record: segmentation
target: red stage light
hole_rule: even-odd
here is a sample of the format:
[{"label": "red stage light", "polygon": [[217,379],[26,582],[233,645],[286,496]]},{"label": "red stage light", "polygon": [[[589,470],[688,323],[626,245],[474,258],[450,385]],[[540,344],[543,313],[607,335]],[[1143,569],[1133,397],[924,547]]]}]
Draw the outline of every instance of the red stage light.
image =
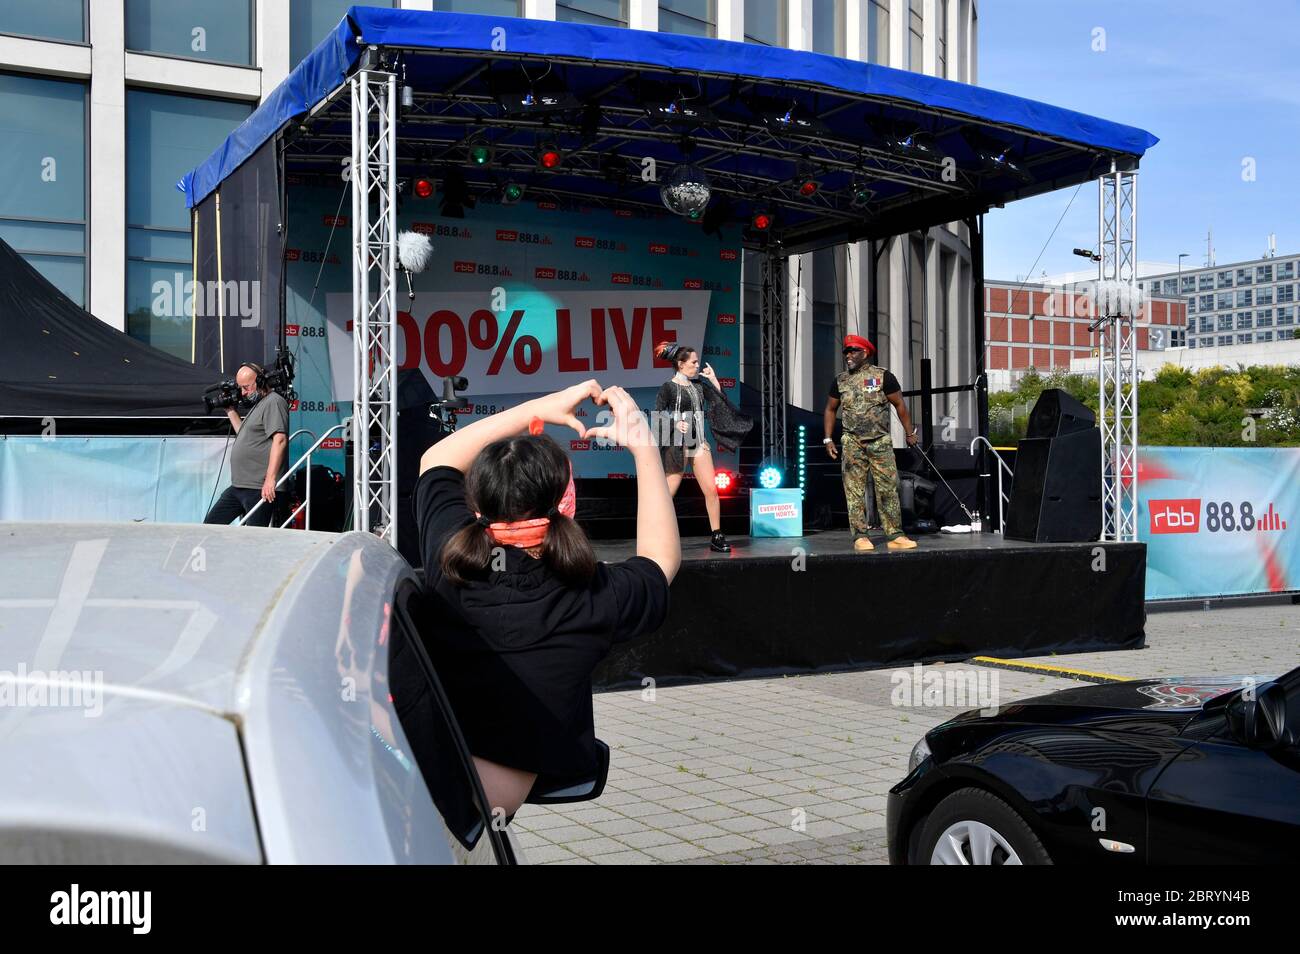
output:
[{"label": "red stage light", "polygon": [[798,190],[800,195],[805,198],[813,196],[818,190],[818,184],[815,180],[809,179],[802,182]]},{"label": "red stage light", "polygon": [[538,160],[540,165],[546,169],[553,169],[558,168],[561,163],[562,156],[558,148],[551,146],[547,146],[542,148],[538,154]]},{"label": "red stage light", "polygon": [[751,221],[752,227],[758,231],[765,231],[771,228],[772,222],[772,216],[765,212],[759,212],[754,215]]},{"label": "red stage light", "polygon": [[434,191],[434,187],[433,182],[427,179],[422,178],[415,180],[414,187],[414,193],[418,198],[426,199],[433,195]]},{"label": "red stage light", "polygon": [[734,476],[731,472],[724,470],[716,470],[714,479],[715,485],[718,491],[725,494],[732,490],[735,482]]}]

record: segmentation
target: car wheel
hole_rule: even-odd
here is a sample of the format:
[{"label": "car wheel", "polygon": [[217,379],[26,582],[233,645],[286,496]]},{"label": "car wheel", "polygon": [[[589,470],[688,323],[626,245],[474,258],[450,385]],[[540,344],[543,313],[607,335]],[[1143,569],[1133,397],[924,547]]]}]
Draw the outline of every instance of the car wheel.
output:
[{"label": "car wheel", "polygon": [[914,863],[937,865],[1052,865],[1050,857],[1033,831],[1017,811],[997,796],[981,789],[967,788],[950,794],[939,803],[924,824]]}]

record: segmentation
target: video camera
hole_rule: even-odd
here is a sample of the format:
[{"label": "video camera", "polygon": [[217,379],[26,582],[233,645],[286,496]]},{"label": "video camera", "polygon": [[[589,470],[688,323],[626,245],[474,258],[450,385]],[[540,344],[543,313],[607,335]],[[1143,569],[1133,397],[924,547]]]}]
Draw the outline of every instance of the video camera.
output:
[{"label": "video camera", "polygon": [[[297,396],[292,387],[295,371],[294,359],[292,353],[282,346],[277,348],[275,364],[270,369],[263,372],[263,380],[268,390],[278,393],[291,403]],[[245,401],[239,385],[232,379],[226,379],[206,389],[203,396],[206,412],[210,414],[213,410],[236,407]]]}]

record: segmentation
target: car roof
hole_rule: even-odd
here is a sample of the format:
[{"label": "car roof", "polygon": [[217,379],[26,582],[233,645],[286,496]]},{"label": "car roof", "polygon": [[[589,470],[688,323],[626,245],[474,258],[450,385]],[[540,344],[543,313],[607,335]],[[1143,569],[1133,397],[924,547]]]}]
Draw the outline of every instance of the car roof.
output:
[{"label": "car roof", "polygon": [[238,707],[232,695],[241,663],[271,616],[278,600],[295,577],[315,567],[341,538],[336,534],[203,525],[80,523],[0,523],[0,672],[97,674],[106,692],[165,697],[230,714]]}]

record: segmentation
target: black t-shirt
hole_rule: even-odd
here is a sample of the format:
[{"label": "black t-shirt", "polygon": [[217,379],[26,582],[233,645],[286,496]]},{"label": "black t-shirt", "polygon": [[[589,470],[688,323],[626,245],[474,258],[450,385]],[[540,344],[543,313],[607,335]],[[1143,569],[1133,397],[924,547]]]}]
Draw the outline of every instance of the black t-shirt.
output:
[{"label": "black t-shirt", "polygon": [[415,486],[414,504],[429,603],[421,634],[473,754],[504,765],[541,774],[577,775],[596,768],[591,673],[615,643],[632,639],[660,628],[667,614],[669,585],[658,564],[637,556],[615,564],[598,563],[594,577],[586,587],[567,586],[551,574],[543,562],[514,547],[504,547],[505,570],[490,570],[486,579],[458,587],[448,583],[441,571],[440,551],[449,536],[475,520],[467,505],[463,473],[445,465],[425,472]]},{"label": "black t-shirt", "polygon": [[[883,390],[886,395],[890,395],[901,391],[901,387],[895,376],[889,371],[885,369]],[[841,393],[838,386],[838,380],[833,378],[829,391],[829,396],[837,400],[841,398]]]}]

